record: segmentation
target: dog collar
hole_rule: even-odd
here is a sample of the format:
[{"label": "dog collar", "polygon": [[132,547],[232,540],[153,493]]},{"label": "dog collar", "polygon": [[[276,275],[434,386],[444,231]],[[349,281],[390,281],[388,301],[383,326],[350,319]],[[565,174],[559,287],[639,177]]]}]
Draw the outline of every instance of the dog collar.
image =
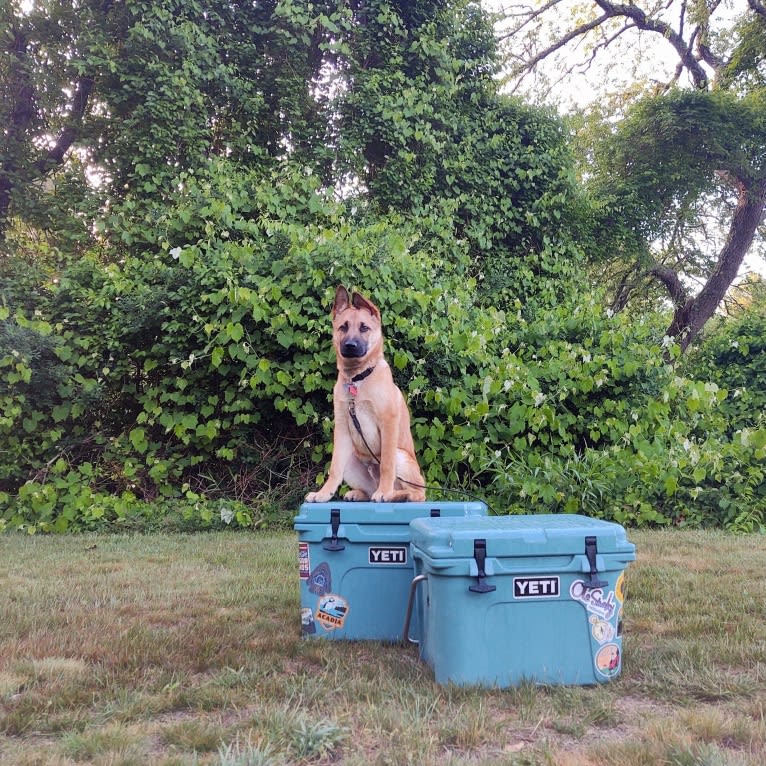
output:
[{"label": "dog collar", "polygon": [[352,396],[356,396],[358,393],[358,388],[356,384],[360,382],[372,374],[375,368],[371,367],[366,369],[362,372],[352,377],[349,383],[344,384],[346,391]]}]

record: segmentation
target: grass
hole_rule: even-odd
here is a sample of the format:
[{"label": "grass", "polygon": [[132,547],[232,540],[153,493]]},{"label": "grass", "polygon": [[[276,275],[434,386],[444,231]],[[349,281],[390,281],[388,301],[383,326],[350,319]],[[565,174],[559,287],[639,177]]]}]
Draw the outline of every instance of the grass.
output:
[{"label": "grass", "polygon": [[0,764],[60,766],[85,763],[100,766],[283,766],[287,764],[418,764],[534,766],[762,766],[766,761],[766,546],[763,538],[687,531],[641,532],[629,534],[638,547],[638,560],[628,568],[623,675],[610,685],[593,688],[523,686],[505,690],[437,686],[413,647],[300,639],[296,536],[290,533],[124,536],[0,537]]}]

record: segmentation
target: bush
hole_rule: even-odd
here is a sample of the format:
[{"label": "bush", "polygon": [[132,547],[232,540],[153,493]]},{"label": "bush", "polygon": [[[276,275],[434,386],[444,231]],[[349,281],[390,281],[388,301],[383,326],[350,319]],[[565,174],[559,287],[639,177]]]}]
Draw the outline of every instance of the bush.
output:
[{"label": "bush", "polygon": [[42,274],[32,302],[4,282],[0,332],[0,435],[6,448],[0,453],[0,526],[37,531],[148,527],[170,523],[187,528],[286,524],[330,455],[331,391],[336,371],[330,342],[329,311],[336,285],[343,283],[368,294],[381,307],[392,369],[410,404],[414,437],[431,496],[441,488],[486,496],[498,513],[582,512],[632,525],[661,524],[718,525],[734,529],[758,529],[764,525],[764,423],[751,421],[732,431],[727,420],[730,397],[725,387],[703,375],[682,377],[665,362],[664,319],[642,322],[604,312],[599,296],[577,291],[573,284],[557,298],[503,294],[500,309],[478,291],[468,246],[455,233],[450,215],[390,216],[368,219],[331,200],[313,176],[302,174],[284,183],[224,172],[216,183],[188,176],[173,208],[163,210],[154,225],[165,233],[156,248],[109,264],[92,255],[61,266],[55,281]]}]

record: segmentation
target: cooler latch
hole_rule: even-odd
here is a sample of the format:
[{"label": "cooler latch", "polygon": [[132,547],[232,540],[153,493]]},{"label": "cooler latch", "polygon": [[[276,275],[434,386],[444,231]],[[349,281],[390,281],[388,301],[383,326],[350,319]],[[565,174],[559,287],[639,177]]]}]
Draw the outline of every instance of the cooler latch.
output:
[{"label": "cooler latch", "polygon": [[345,545],[339,542],[338,534],[340,523],[340,509],[331,509],[330,513],[331,535],[331,539],[323,545],[323,549],[329,551],[340,551],[345,549]]},{"label": "cooler latch", "polygon": [[608,585],[608,582],[598,579],[597,558],[597,537],[585,537],[585,553],[589,567],[588,579],[584,583],[586,589],[593,589],[602,588]]},{"label": "cooler latch", "polygon": [[488,593],[496,590],[496,586],[487,584],[485,579],[486,577],[485,567],[486,559],[486,539],[474,539],[474,558],[477,564],[477,584],[469,587],[469,591],[477,593]]},{"label": "cooler latch", "polygon": [[437,518],[441,516],[441,509],[439,508],[431,508],[430,511],[430,517],[435,518]]}]

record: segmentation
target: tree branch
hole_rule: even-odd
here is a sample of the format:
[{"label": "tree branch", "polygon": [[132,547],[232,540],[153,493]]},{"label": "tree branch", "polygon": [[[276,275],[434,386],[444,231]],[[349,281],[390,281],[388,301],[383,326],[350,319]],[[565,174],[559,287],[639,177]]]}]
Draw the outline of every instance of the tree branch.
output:
[{"label": "tree branch", "polygon": [[[525,68],[532,69],[535,65],[566,45],[574,39],[584,35],[596,28],[605,22],[611,16],[604,14],[596,19],[577,27],[542,51],[536,54],[530,59],[524,62]],[[512,36],[511,32],[508,36]]]},{"label": "tree branch", "polygon": [[689,71],[696,87],[702,89],[708,86],[708,76],[681,35],[668,24],[662,20],[649,17],[640,7],[630,4],[615,4],[605,0],[595,0],[596,4],[605,11],[607,18],[623,17],[631,19],[639,29],[660,34],[675,48],[683,64]]},{"label": "tree branch", "polygon": [[46,155],[37,162],[37,167],[39,171],[43,172],[51,166],[61,164],[66,153],[78,136],[81,123],[87,109],[94,82],[91,77],[83,77],[78,80],[72,99],[69,120],[57,138],[56,142]]},{"label": "tree branch", "polygon": [[526,10],[522,13],[516,14],[505,13],[505,17],[513,15],[518,15],[522,16],[523,20],[520,24],[507,32],[499,36],[499,40],[505,40],[517,34],[533,21],[543,15],[549,10],[562,2],[562,0],[549,0],[549,2],[535,10]]},{"label": "tree branch", "polygon": [[679,276],[674,270],[667,266],[657,263],[652,266],[648,271],[648,273],[658,279],[666,288],[673,303],[676,308],[683,306],[688,300],[688,294],[680,280]]},{"label": "tree branch", "polygon": [[766,179],[762,179],[752,189],[741,183],[737,206],[731,221],[727,241],[720,253],[715,268],[698,295],[677,308],[667,334],[678,339],[683,351],[687,348],[719,305],[736,276],[763,217],[766,204]]}]

